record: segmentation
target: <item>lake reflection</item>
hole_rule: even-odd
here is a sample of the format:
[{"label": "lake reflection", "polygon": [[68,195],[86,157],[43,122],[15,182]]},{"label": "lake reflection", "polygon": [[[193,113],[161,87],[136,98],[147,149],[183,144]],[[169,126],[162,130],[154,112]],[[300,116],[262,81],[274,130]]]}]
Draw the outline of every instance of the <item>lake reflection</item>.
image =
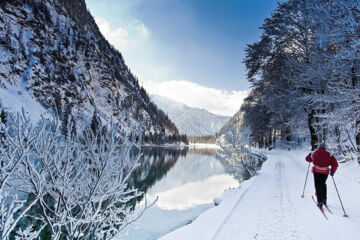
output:
[{"label": "lake reflection", "polygon": [[[212,149],[191,150],[185,149],[181,150],[164,148],[143,148],[142,153],[141,166],[137,169],[131,180],[131,184],[146,193],[147,199],[150,201],[159,197],[157,204],[147,210],[137,224],[127,228],[127,234],[120,239],[131,239],[154,240],[179,227],[183,226],[190,220],[194,219],[205,210],[213,206],[213,198],[220,195],[226,189],[236,187],[240,184],[235,178],[227,173],[222,163],[216,157],[216,150]],[[140,202],[139,207],[144,203]]]}]

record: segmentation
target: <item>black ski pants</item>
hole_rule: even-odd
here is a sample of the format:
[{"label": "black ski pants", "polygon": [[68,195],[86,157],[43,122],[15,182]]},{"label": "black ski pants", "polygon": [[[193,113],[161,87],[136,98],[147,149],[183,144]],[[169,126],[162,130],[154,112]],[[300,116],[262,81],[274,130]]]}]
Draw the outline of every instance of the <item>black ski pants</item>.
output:
[{"label": "black ski pants", "polygon": [[314,173],[314,178],[315,186],[317,197],[318,203],[321,203],[326,204],[327,196],[327,190],[326,181],[328,177],[328,175],[316,173]]}]

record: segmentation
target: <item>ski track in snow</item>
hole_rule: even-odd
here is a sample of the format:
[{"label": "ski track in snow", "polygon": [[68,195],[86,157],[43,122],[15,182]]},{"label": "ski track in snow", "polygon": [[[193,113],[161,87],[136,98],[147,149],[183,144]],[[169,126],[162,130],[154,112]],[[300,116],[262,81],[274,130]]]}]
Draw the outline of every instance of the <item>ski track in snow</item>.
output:
[{"label": "ski track in snow", "polygon": [[[231,239],[236,236],[243,236],[244,234],[242,228],[233,228],[230,226],[235,226],[242,221],[243,211],[249,211],[240,203],[249,204],[252,202],[252,207],[251,211],[253,215],[246,225],[254,226],[254,233],[252,237],[255,239],[266,239],[270,234],[275,239],[299,239],[297,234],[298,232],[297,225],[288,219],[296,217],[296,212],[293,212],[294,204],[285,197],[289,195],[288,185],[283,184],[287,179],[287,175],[284,169],[284,165],[286,162],[278,158],[271,163],[267,172],[260,178],[256,182],[256,186],[252,186],[249,193],[245,192],[242,194],[235,209],[231,213],[226,220],[226,222],[219,227],[217,232],[211,240],[224,239]],[[267,184],[274,186],[276,188],[266,188],[266,192],[257,190],[257,185],[263,186]],[[256,200],[264,197],[265,195],[267,198],[266,202]]]},{"label": "ski track in snow", "polygon": [[352,179],[346,171],[341,174],[341,164],[335,179],[339,189],[344,190],[342,196],[344,204],[351,208],[350,218],[344,218],[341,206],[337,196],[330,175],[327,182],[328,190],[328,204],[334,214],[327,213],[329,221],[323,217],[312,201],[311,196],[314,192],[313,176],[310,171],[304,198],[300,198],[302,191],[307,169],[307,164],[304,160],[306,151],[272,151],[267,154],[269,158],[264,164],[260,174],[248,181],[243,182],[231,197],[226,199],[219,205],[200,215],[196,221],[163,237],[159,240],[175,240],[179,239],[204,240],[232,240],[251,239],[262,240],[273,239],[277,240],[300,239],[316,240],[321,239],[360,239],[360,210],[357,205],[360,201],[360,191],[358,181]]}]

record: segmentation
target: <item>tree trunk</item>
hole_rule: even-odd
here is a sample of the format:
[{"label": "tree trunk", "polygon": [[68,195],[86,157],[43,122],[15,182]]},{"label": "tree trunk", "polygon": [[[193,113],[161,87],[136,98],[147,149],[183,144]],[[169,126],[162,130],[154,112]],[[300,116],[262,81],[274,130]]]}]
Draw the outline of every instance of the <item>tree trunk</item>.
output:
[{"label": "tree trunk", "polygon": [[360,151],[360,118],[357,118],[356,123],[356,129],[355,136],[356,144],[358,159],[357,158],[359,165],[360,163],[360,153],[359,155]]},{"label": "tree trunk", "polygon": [[359,132],[356,136],[356,143],[357,147],[358,157],[357,159],[359,164],[360,164],[360,157],[359,153],[360,149],[360,134]]},{"label": "tree trunk", "polygon": [[318,137],[316,133],[316,131],[313,125],[314,120],[314,116],[315,112],[313,108],[309,114],[308,112],[308,125],[310,132],[311,139],[310,141],[312,149],[313,150],[315,150],[317,148],[318,144]]},{"label": "tree trunk", "polygon": [[[357,158],[359,165],[360,163],[360,129],[360,119],[358,115],[356,119],[355,134],[356,146],[357,150],[358,160]],[[357,77],[355,67],[355,62],[352,68],[352,84],[354,88],[356,87],[357,83]]]},{"label": "tree trunk", "polygon": [[336,138],[337,148],[339,152],[341,152],[342,155],[345,155],[345,153],[342,148],[341,143],[341,134],[340,129],[338,125],[335,125],[335,130],[334,130]]},{"label": "tree trunk", "polygon": [[291,144],[291,139],[292,141],[291,136],[291,132],[289,128],[287,126],[284,130],[285,134],[285,139],[288,146],[292,145]]},{"label": "tree trunk", "polygon": [[274,147],[275,147],[277,139],[276,138],[276,130],[274,130],[273,133],[273,138],[272,143]]}]

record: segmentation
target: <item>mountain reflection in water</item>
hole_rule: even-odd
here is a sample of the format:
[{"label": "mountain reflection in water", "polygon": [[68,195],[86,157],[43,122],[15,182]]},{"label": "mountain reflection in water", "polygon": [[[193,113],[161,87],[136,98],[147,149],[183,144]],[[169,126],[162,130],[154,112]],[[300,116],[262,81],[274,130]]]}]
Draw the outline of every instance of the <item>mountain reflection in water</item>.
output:
[{"label": "mountain reflection in water", "polygon": [[138,189],[143,192],[146,192],[148,188],[155,184],[159,180],[164,177],[169,170],[174,166],[180,156],[186,156],[188,150],[187,148],[181,149],[173,148],[151,147],[143,147],[141,151],[142,155],[139,163],[139,167],[133,172],[132,176],[129,181],[130,186]]},{"label": "mountain reflection in water", "polygon": [[[193,220],[200,214],[213,206],[213,198],[222,194],[226,189],[237,187],[240,182],[227,172],[222,162],[217,158],[216,149],[186,149],[164,148],[153,148],[147,147],[142,149],[143,156],[140,160],[140,165],[133,174],[130,180],[130,185],[139,189],[146,194],[146,198],[150,202],[158,197],[156,204],[146,211],[135,226],[129,226],[125,235],[120,239],[131,240],[139,239],[146,240],[154,240],[173,230],[186,224],[189,220]],[[133,203],[135,210],[142,207],[144,203],[143,199],[138,199],[137,204]]]}]

